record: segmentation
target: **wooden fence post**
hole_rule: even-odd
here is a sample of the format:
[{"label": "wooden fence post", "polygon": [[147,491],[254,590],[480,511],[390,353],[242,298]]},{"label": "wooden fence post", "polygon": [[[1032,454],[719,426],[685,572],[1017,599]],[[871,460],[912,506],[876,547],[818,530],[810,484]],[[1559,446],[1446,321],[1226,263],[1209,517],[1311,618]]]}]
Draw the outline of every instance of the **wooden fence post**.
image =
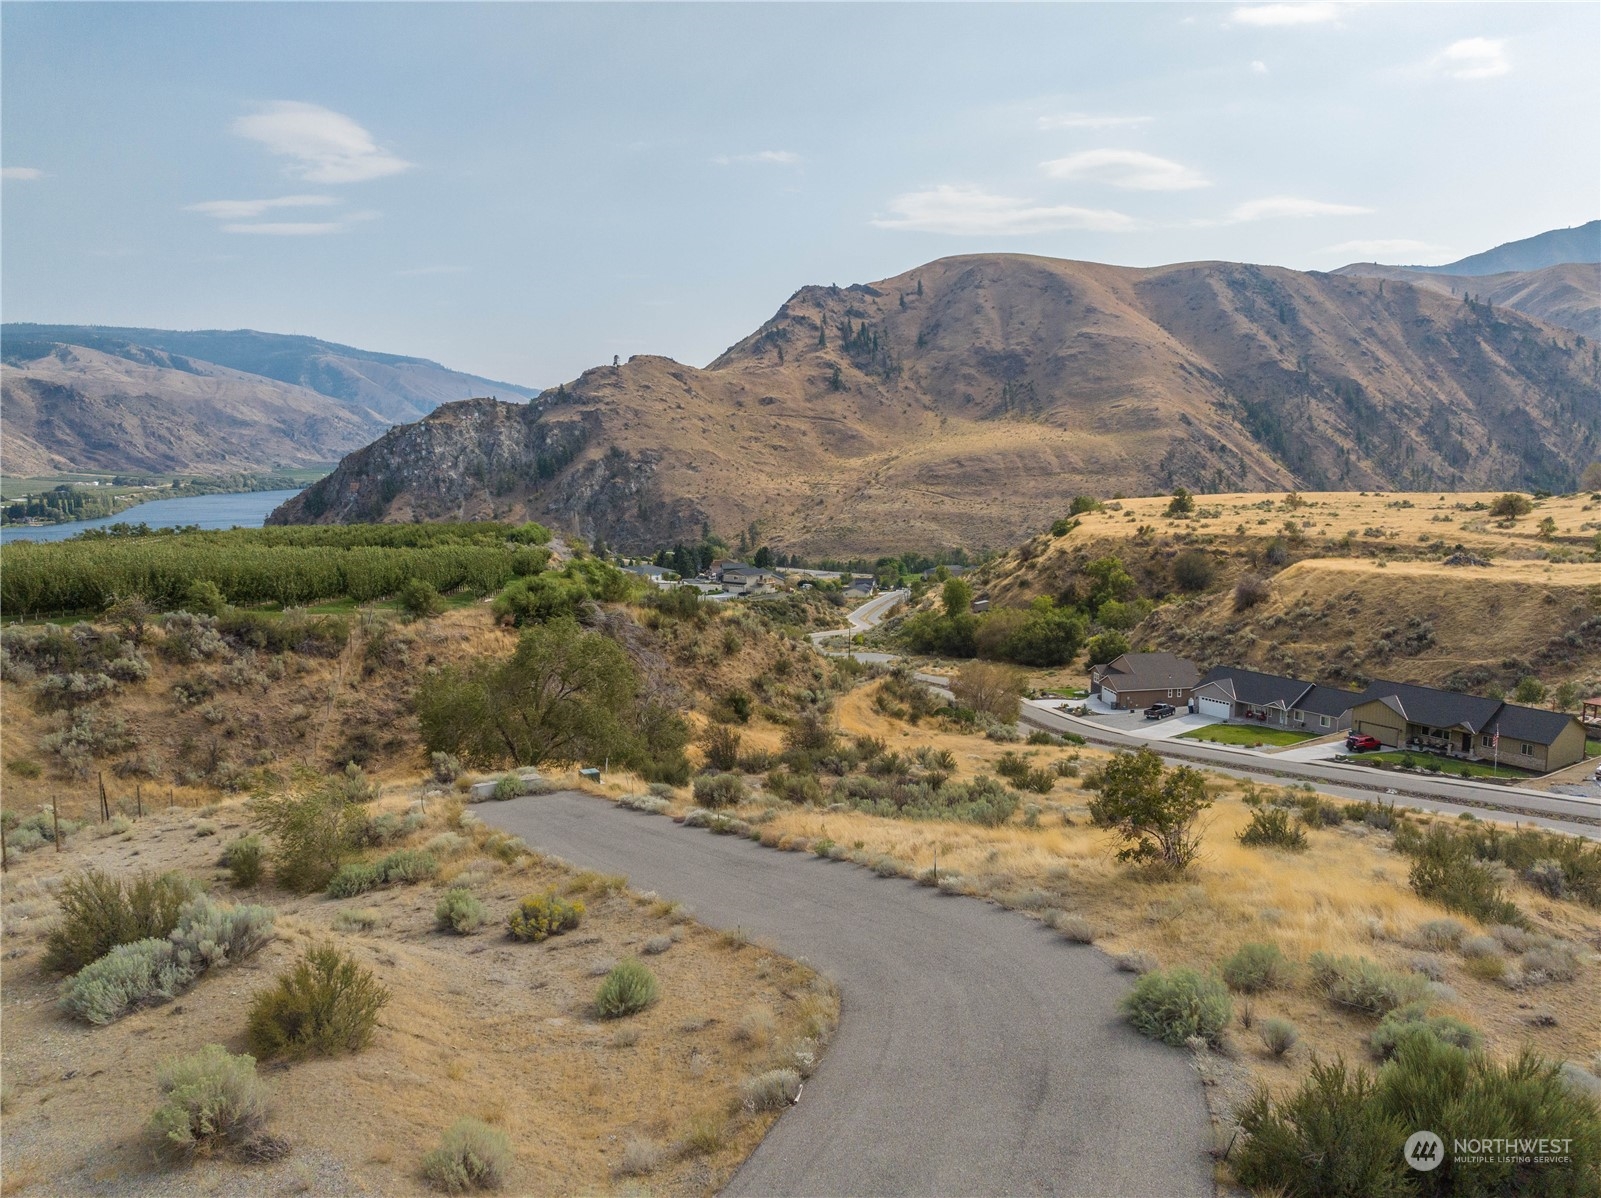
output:
[{"label": "wooden fence post", "polygon": [[7,860],[7,855],[8,851],[5,842],[5,824],[3,819],[0,819],[0,873],[7,872],[9,868],[9,864]]},{"label": "wooden fence post", "polygon": [[58,794],[52,794],[52,803],[53,841],[56,853],[61,852],[61,835],[59,829],[59,798]]},{"label": "wooden fence post", "polygon": [[136,783],[136,809],[137,817],[142,819],[142,783]]}]

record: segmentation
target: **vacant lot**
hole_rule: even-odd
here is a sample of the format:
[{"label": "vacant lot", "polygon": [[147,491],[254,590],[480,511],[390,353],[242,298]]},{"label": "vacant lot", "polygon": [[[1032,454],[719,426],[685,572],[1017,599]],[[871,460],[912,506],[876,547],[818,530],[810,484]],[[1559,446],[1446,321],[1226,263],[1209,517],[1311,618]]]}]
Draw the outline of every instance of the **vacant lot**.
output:
[{"label": "vacant lot", "polygon": [[[220,842],[247,830],[240,807],[151,815],[118,835],[79,834],[59,856],[47,848],[24,855],[4,879],[5,1193],[12,1194],[125,1193],[415,1193],[427,1190],[418,1162],[456,1118],[472,1114],[507,1132],[516,1158],[506,1189],[513,1193],[600,1192],[621,1184],[625,1153],[654,1193],[699,1194],[715,1190],[758,1142],[775,1115],[742,1110],[740,1085],[801,1043],[826,1036],[838,1007],[828,985],[807,969],[768,950],[732,942],[700,927],[683,911],[525,851],[509,862],[483,852],[481,825],[461,825],[455,801],[433,798],[419,844],[447,831],[463,843],[434,848],[444,862],[434,883],[396,886],[343,900],[292,896],[268,886],[234,892],[216,866]],[[174,1173],[154,1166],[143,1126],[157,1102],[156,1071],[161,1061],[214,1042],[243,1053],[246,1010],[253,994],[310,944],[331,941],[356,956],[393,994],[371,1048],[359,1054],[262,1069],[274,1095],[268,1129],[292,1145],[284,1161],[250,1166],[212,1159]],[[266,903],[278,910],[277,940],[245,963],[208,974],[178,999],[97,1028],[70,1021],[56,1009],[56,982],[39,967],[44,934],[54,918],[53,890],[64,875],[91,866],[125,876],[140,870],[180,869],[224,900]],[[641,956],[661,982],[661,1000],[637,1016],[614,1022],[598,1022],[589,1011],[600,973],[629,956]],[[506,937],[505,917],[519,899],[554,887],[589,908],[579,929],[537,945]],[[466,937],[436,930],[435,905],[446,884],[467,885],[489,910],[489,925]]]}]

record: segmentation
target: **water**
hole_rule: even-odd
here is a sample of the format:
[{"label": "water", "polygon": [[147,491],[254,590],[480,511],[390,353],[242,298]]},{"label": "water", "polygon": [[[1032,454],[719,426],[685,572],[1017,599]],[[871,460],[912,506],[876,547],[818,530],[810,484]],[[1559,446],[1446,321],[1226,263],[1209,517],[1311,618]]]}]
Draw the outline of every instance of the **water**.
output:
[{"label": "water", "polygon": [[154,528],[194,525],[207,529],[263,526],[267,514],[298,492],[298,488],[244,493],[213,494],[145,502],[113,516],[42,526],[0,525],[0,544],[17,540],[48,541],[67,539],[87,529],[100,528],[119,523],[137,524],[142,522]]}]

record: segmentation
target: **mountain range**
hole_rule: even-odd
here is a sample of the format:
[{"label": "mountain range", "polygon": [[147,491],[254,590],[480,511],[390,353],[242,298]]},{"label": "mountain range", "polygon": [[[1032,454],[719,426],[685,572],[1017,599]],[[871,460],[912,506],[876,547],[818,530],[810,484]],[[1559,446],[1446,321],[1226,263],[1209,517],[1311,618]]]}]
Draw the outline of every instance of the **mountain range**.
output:
[{"label": "mountain range", "polygon": [[5,423],[0,439],[0,469],[12,476],[35,476],[67,471],[220,473],[327,464],[370,442],[393,424],[417,420],[447,400],[490,394],[525,400],[539,391],[458,372],[421,358],[375,353],[303,336],[276,335],[248,330],[185,332],[155,329],[12,323],[0,327]]},{"label": "mountain range", "polygon": [[1475,294],[1454,296],[1415,282],[1215,261],[1135,269],[1022,255],[948,257],[871,285],[801,288],[772,317],[702,370],[653,355],[593,369],[521,406],[478,399],[444,405],[417,423],[393,429],[273,514],[276,522],[536,517],[632,551],[755,527],[767,544],[800,554],[1008,544],[1060,514],[1076,491],[1105,496],[1172,490],[1553,488],[1571,489],[1582,466],[1601,454],[1601,350],[1583,335]]},{"label": "mountain range", "polygon": [[1441,266],[1388,266],[1375,263],[1354,263],[1334,273],[1403,281],[1456,296],[1468,295],[1498,307],[1506,307],[1582,333],[1590,339],[1601,340],[1601,219],[1580,226],[1546,232]]}]

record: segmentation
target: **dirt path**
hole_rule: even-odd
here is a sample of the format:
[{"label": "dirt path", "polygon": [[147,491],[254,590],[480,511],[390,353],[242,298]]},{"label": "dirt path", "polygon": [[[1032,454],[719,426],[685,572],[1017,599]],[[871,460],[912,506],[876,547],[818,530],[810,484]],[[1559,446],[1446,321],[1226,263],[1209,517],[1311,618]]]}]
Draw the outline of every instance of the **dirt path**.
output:
[{"label": "dirt path", "polygon": [[786,1114],[724,1191],[728,1194],[861,1195],[1053,1194],[1175,1197],[1212,1194],[1206,1106],[1187,1054],[1142,1039],[1124,1025],[1116,1006],[1129,981],[1093,948],[1068,943],[1037,923],[994,906],[815,857],[775,852],[739,838],[715,836],[581,795],[563,794],[479,806],[482,817],[580,865],[628,873],[632,884],[693,904],[698,919],[715,927],[739,928],[831,974],[842,989],[843,1019],[832,1048],[795,1109]]}]

